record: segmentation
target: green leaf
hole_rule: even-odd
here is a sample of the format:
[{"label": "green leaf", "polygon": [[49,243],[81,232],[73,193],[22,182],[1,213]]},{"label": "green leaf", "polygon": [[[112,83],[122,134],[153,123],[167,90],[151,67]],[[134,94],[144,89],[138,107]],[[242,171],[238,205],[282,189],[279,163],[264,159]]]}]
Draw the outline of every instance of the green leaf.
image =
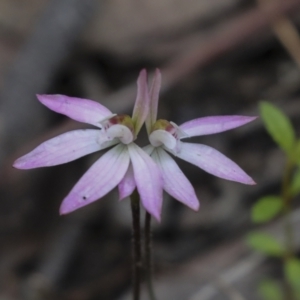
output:
[{"label": "green leaf", "polygon": [[283,202],[280,196],[267,196],[261,198],[256,202],[252,208],[251,217],[252,215],[252,221],[256,223],[259,223],[266,222],[272,219],[282,210],[283,206]]},{"label": "green leaf", "polygon": [[292,196],[295,196],[300,193],[300,169],[297,169],[292,179],[291,185],[290,188],[290,192]]},{"label": "green leaf", "polygon": [[300,140],[297,140],[296,144],[294,148],[295,148],[293,153],[292,160],[295,163],[299,165],[300,165]]},{"label": "green leaf", "polygon": [[247,244],[256,250],[257,250],[265,254],[272,256],[282,256],[284,253],[284,249],[282,246],[275,238],[268,234],[264,233],[257,232],[253,232],[249,234],[248,235],[246,239]]},{"label": "green leaf", "polygon": [[262,297],[265,300],[280,300],[284,299],[283,291],[282,290],[278,284],[276,284],[276,282],[272,280],[265,280],[261,282],[259,286],[259,293]]},{"label": "green leaf", "polygon": [[260,102],[260,110],[263,121],[268,132],[276,143],[284,150],[287,154],[292,155],[293,149],[295,142],[295,134],[294,130],[290,121],[284,113],[279,109],[270,103],[268,102]]},{"label": "green leaf", "polygon": [[294,289],[300,289],[300,260],[295,258],[290,258],[285,264],[284,269],[286,278],[291,285]]},{"label": "green leaf", "polygon": [[298,289],[294,290],[295,299],[298,300],[300,300],[300,290],[299,289],[297,290]]}]

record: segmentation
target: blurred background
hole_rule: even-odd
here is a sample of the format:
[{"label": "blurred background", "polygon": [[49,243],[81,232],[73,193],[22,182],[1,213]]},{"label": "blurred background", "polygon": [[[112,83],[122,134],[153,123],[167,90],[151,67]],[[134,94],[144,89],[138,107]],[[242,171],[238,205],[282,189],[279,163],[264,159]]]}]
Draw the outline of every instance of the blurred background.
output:
[{"label": "blurred background", "polygon": [[[47,109],[36,100],[35,93],[55,93],[97,100],[116,113],[131,113],[136,91],[136,80],[140,70],[145,67],[152,74],[156,67],[161,68],[163,81],[158,116],[180,124],[194,118],[210,115],[258,115],[258,102],[265,99],[279,106],[292,120],[298,132],[300,128],[300,102],[299,39],[295,30],[300,24],[300,0],[269,1],[233,0],[0,0],[0,253],[0,300],[60,300],[130,299],[131,253],[131,218],[128,198],[119,204],[117,192],[113,191],[99,201],[67,216],[60,217],[58,212],[60,203],[81,176],[101,154],[96,153],[65,165],[26,171],[16,170],[11,167],[14,160],[49,138],[70,130],[86,127]],[[246,186],[216,178],[182,161],[178,163],[194,186],[202,207],[196,214],[165,194],[161,225],[153,221],[155,287],[159,299],[186,300],[225,299],[260,299],[257,290],[257,283],[266,276],[282,276],[279,262],[252,251],[244,242],[244,235],[254,228],[250,219],[250,208],[257,198],[267,193],[279,193],[284,157],[263,128],[261,119],[243,127],[220,134],[200,137],[192,140],[214,147],[236,162],[257,182],[257,186]],[[279,235],[279,219],[262,229]],[[300,213],[295,206],[295,227],[300,226]],[[295,243],[300,247],[300,239]]]}]

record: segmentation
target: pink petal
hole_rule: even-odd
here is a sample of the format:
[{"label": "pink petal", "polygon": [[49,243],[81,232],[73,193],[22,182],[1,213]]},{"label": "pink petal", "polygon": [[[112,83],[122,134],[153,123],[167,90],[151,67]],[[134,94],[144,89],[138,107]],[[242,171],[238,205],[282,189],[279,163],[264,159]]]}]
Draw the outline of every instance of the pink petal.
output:
[{"label": "pink petal", "polygon": [[120,144],[107,152],[97,161],[92,166],[82,177],[63,201],[60,208],[60,213],[65,214],[69,213],[79,208],[87,205],[101,198],[109,192],[120,183],[127,171],[130,161],[127,147],[122,144]]},{"label": "pink petal", "polygon": [[214,175],[218,177],[251,185],[255,184],[251,177],[250,177],[235,163],[221,153],[214,149],[208,146],[200,144],[182,143],[180,152],[176,153],[178,157],[191,163],[195,165],[209,173]]},{"label": "pink petal", "polygon": [[127,146],[128,148],[133,168],[135,181],[137,186],[137,189],[144,207],[145,209],[159,221],[160,221],[160,218],[162,206],[162,190],[163,182],[161,174],[158,167],[148,154],[146,154],[143,150],[133,143]]},{"label": "pink petal", "polygon": [[16,160],[13,166],[19,169],[27,169],[52,166],[69,162],[86,155],[113,145],[117,143],[117,141],[110,141],[100,145],[101,130],[96,130],[91,129],[87,130],[77,130],[68,132],[51,139],[43,143],[27,154]]},{"label": "pink petal", "polygon": [[221,132],[235,128],[243,125],[252,121],[258,117],[240,116],[213,116],[211,117],[205,117],[192,120],[185,123],[179,126],[185,133],[191,137],[196,136],[212,134]]},{"label": "pink petal", "polygon": [[172,157],[165,152],[162,148],[158,148],[153,152],[152,157],[157,164],[161,171],[163,177],[164,185],[163,187],[166,192],[179,201],[186,205],[192,209],[197,211],[199,208],[199,202],[193,187],[189,181],[178,166]]},{"label": "pink petal", "polygon": [[63,114],[77,121],[86,123],[91,124],[95,126],[100,127],[99,122],[100,121],[109,116],[112,115],[111,111],[99,103],[91,100],[72,97],[70,97],[63,95],[37,95],[38,100],[47,107],[52,110],[58,113]]},{"label": "pink petal", "polygon": [[140,73],[140,74],[137,81],[137,96],[133,112],[132,119],[135,125],[135,134],[137,135],[141,128],[143,124],[144,123],[149,111],[149,104],[150,100],[149,95],[147,81],[147,73],[145,69],[143,69]]},{"label": "pink petal", "polygon": [[153,125],[156,121],[157,117],[157,113],[159,97],[159,94],[161,86],[161,74],[159,69],[156,69],[155,73],[150,90],[150,108],[146,121],[146,126],[148,134],[149,135],[151,131]]},{"label": "pink petal", "polygon": [[136,187],[132,165],[130,164],[128,169],[127,172],[124,177],[121,181],[118,186],[119,194],[119,199],[120,201],[129,196],[132,194]]}]

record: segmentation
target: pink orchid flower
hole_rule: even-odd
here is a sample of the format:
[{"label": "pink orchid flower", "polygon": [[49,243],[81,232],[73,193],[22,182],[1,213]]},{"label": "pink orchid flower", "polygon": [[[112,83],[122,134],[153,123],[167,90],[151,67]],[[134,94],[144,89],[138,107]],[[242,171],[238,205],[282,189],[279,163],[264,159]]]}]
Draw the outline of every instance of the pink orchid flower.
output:
[{"label": "pink orchid flower", "polygon": [[146,146],[144,149],[153,159],[160,168],[163,178],[163,189],[173,197],[194,210],[199,210],[199,203],[193,187],[171,156],[167,152],[201,168],[212,175],[229,180],[251,185],[256,184],[238,165],[216,150],[206,145],[182,142],[181,139],[197,136],[212,134],[221,132],[241,126],[252,121],[257,117],[239,116],[218,116],[204,117],[189,121],[179,126],[172,122],[164,120],[157,120],[157,110],[161,80],[160,70],[156,70],[150,91],[150,110],[146,122],[146,126],[149,137],[150,145]]},{"label": "pink orchid flower", "polygon": [[149,112],[149,96],[146,71],[141,70],[137,83],[137,96],[133,112],[132,118],[126,115],[115,115],[108,109],[97,102],[91,100],[69,97],[62,95],[37,95],[39,101],[53,111],[63,114],[77,121],[87,123],[97,127],[97,129],[76,130],[62,134],[43,143],[29,153],[16,160],[13,166],[19,169],[29,169],[57,165],[69,162],[86,155],[116,145],[97,160],[81,178],[62,202],[60,209],[60,214],[66,214],[93,202],[102,197],[119,184],[120,199],[130,195],[133,190],[129,193],[127,177],[130,177],[138,191],[144,208],[158,220],[160,220],[162,197],[162,179],[159,169],[150,156],[133,142],[136,138]]}]

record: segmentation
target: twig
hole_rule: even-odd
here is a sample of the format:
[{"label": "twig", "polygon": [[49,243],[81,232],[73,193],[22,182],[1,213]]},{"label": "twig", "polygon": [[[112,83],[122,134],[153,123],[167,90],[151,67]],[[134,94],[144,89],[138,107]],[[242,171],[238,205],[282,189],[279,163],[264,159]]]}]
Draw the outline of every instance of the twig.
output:
[{"label": "twig", "polygon": [[[271,22],[272,29],[279,40],[296,63],[300,69],[300,38],[297,29],[294,24],[290,21],[288,17],[282,15],[278,17],[278,18]],[[261,6],[263,10],[266,5],[271,5],[269,4],[273,2],[272,1],[264,0],[258,0],[258,1]]]},{"label": "twig", "polygon": [[133,275],[132,279],[133,295],[133,300],[140,300],[140,294],[141,272],[142,265],[141,248],[141,243],[140,220],[140,206],[139,202],[140,202],[138,193],[135,191],[131,196],[131,200],[132,222],[132,235],[133,239],[132,243],[133,251]]},{"label": "twig", "polygon": [[161,92],[178,82],[180,79],[184,78],[199,68],[209,64],[218,57],[240,45],[245,41],[265,28],[273,21],[283,14],[296,10],[300,7],[300,0],[286,0],[284,1],[275,1],[271,5],[267,5],[264,10],[257,8],[251,10],[222,25],[212,32],[208,33],[207,37],[202,39],[199,44],[194,46],[192,50],[182,54],[181,56],[174,60],[163,70],[164,78]]},{"label": "twig", "polygon": [[230,298],[228,299],[235,300],[246,300],[246,298],[238,291],[223,278],[217,276],[216,283],[221,290]]},{"label": "twig", "polygon": [[152,260],[151,253],[152,249],[151,240],[151,215],[147,212],[146,211],[145,224],[145,241],[144,239],[145,244],[144,248],[145,256],[145,266],[147,283],[147,287],[149,296],[151,300],[155,300],[156,298],[154,292],[153,282],[152,275]]}]

